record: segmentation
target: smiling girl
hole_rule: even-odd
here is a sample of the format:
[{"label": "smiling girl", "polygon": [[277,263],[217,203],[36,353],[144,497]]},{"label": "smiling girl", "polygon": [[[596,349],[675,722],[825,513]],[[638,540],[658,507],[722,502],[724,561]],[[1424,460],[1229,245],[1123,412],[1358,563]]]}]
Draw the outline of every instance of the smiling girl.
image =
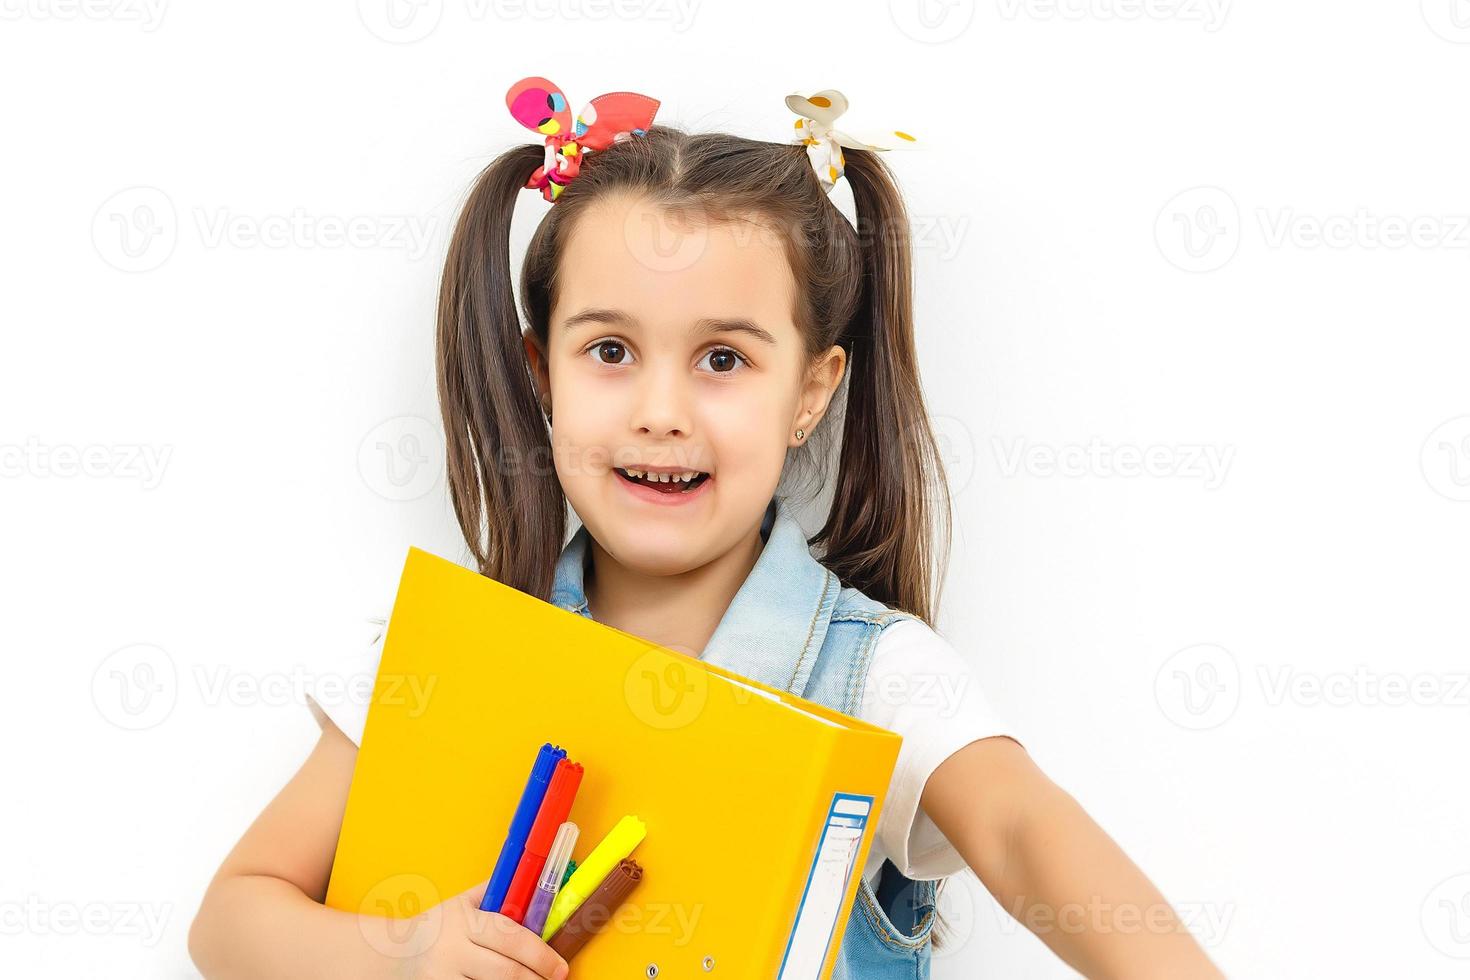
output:
[{"label": "smiling girl", "polygon": [[[1097,977],[1213,977],[1219,975],[1155,888],[1077,803],[1044,775],[983,697],[965,659],[932,628],[944,563],[933,558],[935,534],[948,531],[949,502],[923,400],[915,350],[908,218],[890,173],[873,151],[838,148],[829,126],[844,104],[835,91],[787,101],[801,116],[802,141],[786,145],[654,125],[644,96],[597,99],[574,139],[563,96],[543,79],[524,79],[507,97],[512,113],[547,139],[507,151],[480,173],[454,232],[443,277],[438,316],[439,383],[452,503],[479,572],[615,628],[764,681],[900,733],[903,745],[839,953],[835,977],[846,980],[928,977],[941,884],[968,866],[1002,905],[1078,971]],[[313,705],[323,729],[317,747],[223,862],[190,933],[190,951],[207,977],[564,977],[567,965],[529,930],[476,906],[483,884],[434,909],[438,940],[429,947],[395,952],[381,922],[321,906],[367,707]],[[535,232],[521,270],[518,314],[509,249],[511,214],[525,187],[540,187],[554,204]],[[808,539],[787,492],[803,465],[831,498],[824,526]],[[849,223],[826,193],[839,175],[851,185],[858,224]],[[1117,915],[1069,917],[1066,910],[1101,908]],[[568,540],[568,504],[581,523]]]}]

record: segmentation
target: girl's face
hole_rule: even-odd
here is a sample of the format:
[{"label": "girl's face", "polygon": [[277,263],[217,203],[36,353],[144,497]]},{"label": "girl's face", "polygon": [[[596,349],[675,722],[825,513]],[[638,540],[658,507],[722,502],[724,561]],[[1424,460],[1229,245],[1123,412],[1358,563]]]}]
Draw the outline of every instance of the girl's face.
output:
[{"label": "girl's face", "polygon": [[[562,254],[547,351],[541,352],[528,332],[525,344],[544,402],[552,411],[552,441],[557,475],[571,504],[598,543],[620,563],[648,574],[679,574],[722,556],[754,531],[778,483],[787,450],[804,442],[794,436],[798,426],[810,436],[841,379],[846,356],[838,346],[809,362],[793,319],[796,287],[779,237],[753,223],[711,223],[671,216],[642,198],[627,195],[600,201],[580,217]],[[692,484],[672,481],[655,490],[645,481],[648,470],[705,474]]]}]

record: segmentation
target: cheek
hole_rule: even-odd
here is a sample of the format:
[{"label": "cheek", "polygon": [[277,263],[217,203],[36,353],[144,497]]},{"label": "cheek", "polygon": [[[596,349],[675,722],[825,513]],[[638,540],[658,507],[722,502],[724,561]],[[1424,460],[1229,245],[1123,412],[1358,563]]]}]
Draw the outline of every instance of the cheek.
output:
[{"label": "cheek", "polygon": [[724,393],[729,397],[712,396],[702,400],[699,417],[705,440],[709,443],[722,470],[730,476],[747,469],[759,472],[773,467],[779,469],[786,457],[785,431],[792,409],[786,402],[784,393],[769,386],[752,386],[748,390]]},{"label": "cheek", "polygon": [[610,448],[615,445],[618,431],[619,409],[609,401],[611,394],[593,380],[578,376],[578,371],[574,368],[553,373],[552,386],[553,416],[551,434],[556,471],[564,487],[574,485],[579,481],[605,476],[611,465]]}]

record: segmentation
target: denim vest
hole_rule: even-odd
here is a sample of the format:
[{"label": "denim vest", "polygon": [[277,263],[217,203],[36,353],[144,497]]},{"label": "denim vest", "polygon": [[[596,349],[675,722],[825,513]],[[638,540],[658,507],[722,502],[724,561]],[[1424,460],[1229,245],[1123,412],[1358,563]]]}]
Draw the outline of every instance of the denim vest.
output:
[{"label": "denim vest", "polygon": [[[901,619],[915,619],[844,585],[812,555],[805,533],[779,495],[767,507],[761,529],[765,543],[751,572],[736,594],[701,655],[700,659],[853,716],[859,710],[873,649],[882,630]],[[930,976],[930,941],[938,882],[910,880],[885,858],[876,890],[866,878],[861,882],[838,955],[833,980],[924,980]],[[592,619],[582,582],[589,558],[589,531],[581,526],[564,548],[556,565],[551,603]]]}]

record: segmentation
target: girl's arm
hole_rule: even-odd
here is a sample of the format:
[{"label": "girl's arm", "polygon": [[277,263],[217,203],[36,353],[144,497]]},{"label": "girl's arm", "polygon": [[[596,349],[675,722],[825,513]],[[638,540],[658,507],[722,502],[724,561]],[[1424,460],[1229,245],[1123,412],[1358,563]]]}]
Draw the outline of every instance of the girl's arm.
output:
[{"label": "girl's arm", "polygon": [[224,861],[209,886],[189,933],[189,952],[204,975],[211,978],[248,977],[389,977],[395,964],[392,957],[379,954],[362,930],[373,924],[359,916],[322,906],[353,769],[357,747],[328,720],[316,745],[299,770],[256,819]]},{"label": "girl's arm", "polygon": [[189,952],[203,975],[211,980],[230,978],[397,980],[427,976],[495,975],[525,980],[566,977],[568,966],[541,938],[507,917],[477,909],[484,883],[411,919],[390,919],[370,914],[360,915],[323,906],[358,748],[329,720],[325,720],[321,737],[307,760],[243,835],[212,880],[188,935]]},{"label": "girl's arm", "polygon": [[1006,911],[1028,928],[1068,964],[1089,978],[1222,978],[1155,886],[1072,797],[1047,778],[1018,743],[1001,736],[974,741],[948,758],[931,774],[920,802],[924,810]]}]

